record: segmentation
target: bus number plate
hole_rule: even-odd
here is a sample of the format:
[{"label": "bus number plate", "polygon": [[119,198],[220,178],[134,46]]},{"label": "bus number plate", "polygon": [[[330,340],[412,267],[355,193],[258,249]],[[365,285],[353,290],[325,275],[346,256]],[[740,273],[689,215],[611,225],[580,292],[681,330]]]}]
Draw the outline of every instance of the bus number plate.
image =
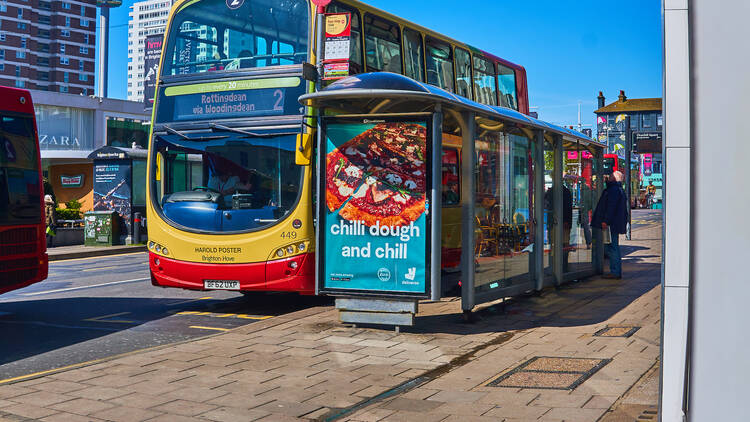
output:
[{"label": "bus number plate", "polygon": [[239,281],[233,280],[204,280],[204,288],[207,289],[230,290],[240,290],[240,285]]}]

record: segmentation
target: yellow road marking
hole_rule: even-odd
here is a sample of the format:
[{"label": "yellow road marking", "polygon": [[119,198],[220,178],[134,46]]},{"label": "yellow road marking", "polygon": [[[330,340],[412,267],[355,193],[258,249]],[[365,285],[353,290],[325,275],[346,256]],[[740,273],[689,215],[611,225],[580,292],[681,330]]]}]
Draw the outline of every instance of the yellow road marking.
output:
[{"label": "yellow road marking", "polygon": [[122,312],[118,313],[85,319],[83,321],[97,322],[112,323],[135,323],[135,321],[130,320],[112,319],[108,319],[115,317],[130,314],[130,312]]},{"label": "yellow road marking", "polygon": [[220,314],[208,312],[190,311],[183,311],[175,314],[176,315],[188,315],[207,316],[217,318],[229,318],[231,317],[243,319],[258,320],[263,320],[268,319],[274,316],[258,316],[243,314],[234,314],[232,313]]},{"label": "yellow road marking", "polygon": [[190,328],[201,329],[207,330],[224,331],[228,331],[231,329],[214,327],[198,326],[190,326]]},{"label": "yellow road marking", "polygon": [[178,305],[195,302],[197,301],[204,300],[213,299],[213,297],[209,297],[204,297],[196,299],[191,299],[174,303],[173,303],[169,305],[170,307],[173,306]]},{"label": "yellow road marking", "polygon": [[271,316],[252,316],[241,314],[236,316],[239,317],[237,318],[256,320],[263,320],[268,319],[273,317]]}]

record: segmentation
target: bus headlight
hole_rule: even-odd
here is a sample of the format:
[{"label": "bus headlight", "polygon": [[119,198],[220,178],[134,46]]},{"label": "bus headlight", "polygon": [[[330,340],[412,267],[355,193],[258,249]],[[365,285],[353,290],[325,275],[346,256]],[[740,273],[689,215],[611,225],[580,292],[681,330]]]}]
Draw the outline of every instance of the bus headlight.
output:
[{"label": "bus headlight", "polygon": [[158,244],[155,246],[155,250],[157,253],[161,253],[162,251],[162,246]]},{"label": "bus headlight", "polygon": [[288,245],[290,246],[287,246],[286,250],[288,254],[294,254],[295,252],[295,247],[292,245]]},{"label": "bus headlight", "polygon": [[169,253],[168,249],[165,247],[163,247],[162,252],[164,255],[168,255]]},{"label": "bus headlight", "polygon": [[304,252],[306,248],[306,247],[305,243],[300,243],[297,247],[300,252]]},{"label": "bus headlight", "polygon": [[149,249],[153,249],[155,245],[155,242],[153,241],[149,241],[148,246]]},{"label": "bus headlight", "polygon": [[276,255],[279,257],[283,257],[284,255],[284,250],[282,249],[280,249],[276,251]]}]

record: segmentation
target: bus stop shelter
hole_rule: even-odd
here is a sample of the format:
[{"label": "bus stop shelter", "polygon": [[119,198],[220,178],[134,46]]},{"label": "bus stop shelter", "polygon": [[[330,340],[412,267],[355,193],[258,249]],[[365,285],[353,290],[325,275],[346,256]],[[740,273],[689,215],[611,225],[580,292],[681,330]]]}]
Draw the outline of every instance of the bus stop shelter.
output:
[{"label": "bus stop shelter", "polygon": [[[319,218],[326,218],[326,180],[331,155],[340,151],[331,149],[336,142],[330,134],[332,123],[351,122],[369,130],[386,127],[393,122],[417,122],[426,128],[429,176],[426,189],[429,236],[425,257],[424,284],[424,289],[416,292],[391,291],[366,288],[326,288],[336,271],[326,270],[320,256],[336,253],[326,248],[327,227],[318,222],[319,291],[327,294],[389,298],[404,297],[438,299],[460,285],[463,311],[470,312],[476,305],[601,273],[603,257],[602,231],[590,227],[590,218],[603,187],[602,161],[605,145],[578,132],[550,124],[506,108],[482,104],[397,74],[380,72],[353,76],[340,80],[317,92],[299,97],[302,105],[318,108],[317,136],[319,189],[318,198]],[[386,276],[378,269],[381,282]]]}]

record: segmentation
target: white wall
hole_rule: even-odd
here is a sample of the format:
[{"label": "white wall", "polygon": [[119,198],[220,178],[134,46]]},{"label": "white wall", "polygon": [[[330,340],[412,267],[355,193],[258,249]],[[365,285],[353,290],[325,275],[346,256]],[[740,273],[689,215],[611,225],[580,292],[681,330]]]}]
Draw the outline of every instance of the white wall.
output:
[{"label": "white wall", "polygon": [[[748,421],[750,417],[746,401],[750,387],[750,343],[748,309],[750,305],[750,227],[750,193],[747,186],[750,152],[750,128],[746,126],[750,101],[750,48],[750,3],[746,0],[665,0],[665,113],[666,183],[664,300],[663,315],[662,421],[681,421],[682,391],[689,391],[687,399],[687,421]],[[689,367],[687,381],[681,377]],[[685,343],[685,326],[689,335]]]}]

